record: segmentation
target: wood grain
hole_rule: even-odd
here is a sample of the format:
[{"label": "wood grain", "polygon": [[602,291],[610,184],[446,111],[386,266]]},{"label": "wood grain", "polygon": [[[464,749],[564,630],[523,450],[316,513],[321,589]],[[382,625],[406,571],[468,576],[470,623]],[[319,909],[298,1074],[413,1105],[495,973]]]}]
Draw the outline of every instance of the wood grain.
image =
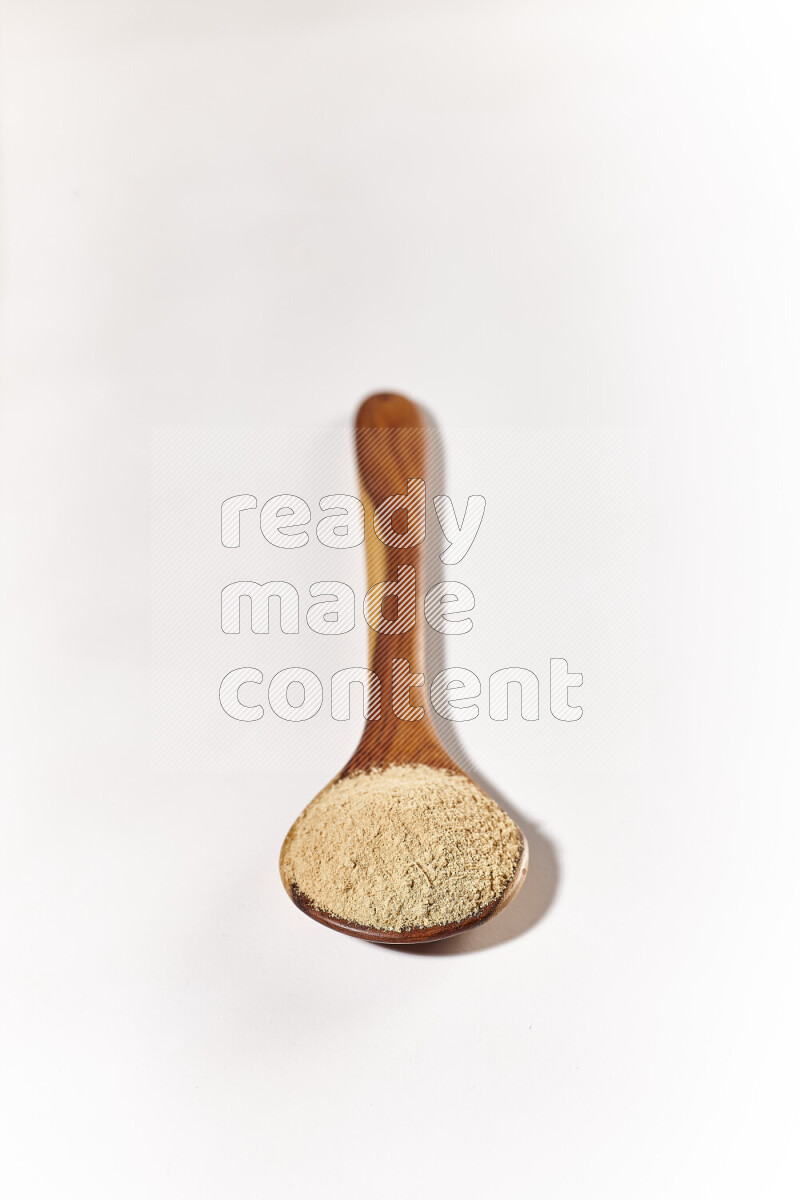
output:
[{"label": "wood grain", "polygon": [[355,419],[356,452],[366,512],[365,532],[369,588],[381,580],[396,579],[401,566],[412,566],[416,575],[416,620],[413,629],[405,632],[371,635],[371,668],[380,682],[381,718],[367,722],[358,747],[338,778],[384,764],[422,764],[464,774],[441,745],[430,715],[427,687],[411,693],[414,704],[426,709],[423,719],[411,722],[398,717],[392,709],[392,662],[399,658],[409,662],[411,674],[425,673],[424,562],[424,542],[406,547],[387,547],[377,536],[373,525],[375,509],[388,497],[407,493],[408,479],[426,480],[429,436],[424,416],[418,407],[402,395],[383,393],[365,399]]}]

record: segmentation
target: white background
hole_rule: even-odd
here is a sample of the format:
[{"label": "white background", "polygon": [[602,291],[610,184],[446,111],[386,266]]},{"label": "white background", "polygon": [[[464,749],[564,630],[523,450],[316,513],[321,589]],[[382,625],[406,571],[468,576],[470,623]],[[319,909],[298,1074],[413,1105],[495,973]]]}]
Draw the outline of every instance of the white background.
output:
[{"label": "white background", "polygon": [[[549,1198],[796,1196],[797,857],[795,508],[798,278],[797,16],[787,3],[327,3],[8,1],[3,39],[3,359],[4,775],[0,880],[3,1190],[16,1198],[493,1195],[524,1189]],[[521,443],[546,470],[548,445],[581,445],[594,472],[584,486],[567,472],[564,554],[556,545],[554,508],[540,505],[526,558],[487,538],[468,561],[483,627],[473,650],[484,674],[507,633],[497,569],[531,597],[541,645],[520,653],[573,655],[542,636],[540,612],[579,646],[573,669],[585,670],[585,711],[569,753],[539,724],[462,725],[460,751],[535,834],[532,878],[515,905],[486,929],[424,952],[398,952],[341,938],[301,917],[282,893],[275,862],[288,822],[341,765],[355,731],[303,741],[299,761],[159,766],[151,756],[154,632],[151,628],[150,428],[307,429],[310,445],[327,430],[338,448],[357,401],[384,386],[405,390],[435,413],[455,480],[485,479],[488,502],[519,508]],[[609,663],[634,633],[641,643],[637,718],[592,750],[592,721],[632,712],[629,689],[592,708]],[[620,562],[636,594],[614,615],[614,534],[585,536],[594,499],[605,513],[616,495],[640,506]],[[648,451],[620,484],[595,450],[618,439]],[[487,448],[507,440],[512,470],[486,469]]]},{"label": "white background", "polygon": [[[364,545],[345,549],[322,546],[316,534],[322,496],[359,493],[351,421],[297,429],[156,429],[152,439],[151,667],[153,756],[158,769],[287,772],[294,783],[299,771],[308,771],[309,798],[351,756],[363,729],[363,705],[354,692],[351,719],[344,723],[331,719],[331,678],[335,671],[368,664],[367,626],[362,611],[367,584]],[[474,728],[458,730],[443,722],[440,734],[468,741],[472,764],[530,763],[552,772],[643,766],[649,743],[648,547],[649,461],[647,441],[632,430],[453,426],[432,434],[424,547],[429,586],[444,575],[471,589],[473,630],[461,635],[428,634],[426,692],[443,666],[470,669],[480,687]],[[272,545],[263,537],[256,508],[239,514],[240,546],[221,545],[221,502],[228,496],[255,495],[261,506],[274,494],[295,494],[308,504],[307,544],[289,549]],[[269,634],[252,633],[250,604],[240,601],[240,632],[222,633],[221,592],[239,581],[289,582],[299,594],[298,633],[282,634],[273,609]],[[271,678],[290,667],[314,672],[323,688],[323,704],[316,716],[296,724],[280,720],[266,697]],[[518,692],[511,707],[515,717],[502,723],[489,717],[489,677],[510,666],[534,672],[539,682],[539,723],[521,727]],[[450,496],[461,520],[470,494],[484,497],[486,507],[477,535],[458,563],[444,569],[439,556],[445,544],[432,499],[439,490]],[[353,631],[326,637],[309,628],[310,585],[323,580],[341,581],[353,590],[356,617]],[[242,692],[241,702],[266,709],[259,724],[233,721],[220,707],[220,684],[231,670],[257,669],[265,678]],[[590,720],[561,722],[551,714],[550,670],[555,657],[584,681],[568,698],[574,708],[588,707]]]}]

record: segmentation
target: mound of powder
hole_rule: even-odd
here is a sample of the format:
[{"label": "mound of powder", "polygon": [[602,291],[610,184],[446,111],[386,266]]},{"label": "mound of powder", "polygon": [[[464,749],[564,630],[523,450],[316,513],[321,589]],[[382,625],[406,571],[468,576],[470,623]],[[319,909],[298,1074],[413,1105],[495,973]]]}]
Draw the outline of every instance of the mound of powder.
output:
[{"label": "mound of powder", "polygon": [[281,855],[281,873],[286,887],[296,886],[318,909],[356,924],[389,931],[445,925],[465,919],[500,897],[513,876],[521,850],[521,838],[514,822],[467,778],[440,769],[406,765],[365,772],[331,784],[311,802],[288,833]]}]

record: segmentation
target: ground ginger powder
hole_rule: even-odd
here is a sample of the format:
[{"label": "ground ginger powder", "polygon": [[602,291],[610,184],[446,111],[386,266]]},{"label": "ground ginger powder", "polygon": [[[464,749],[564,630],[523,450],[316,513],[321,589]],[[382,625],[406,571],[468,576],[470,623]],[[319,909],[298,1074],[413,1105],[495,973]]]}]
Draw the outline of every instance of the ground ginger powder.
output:
[{"label": "ground ginger powder", "polygon": [[397,765],[361,773],[331,784],[311,802],[288,833],[281,855],[281,872],[286,888],[297,887],[316,908],[355,924],[390,931],[445,925],[465,919],[500,897],[513,876],[521,851],[521,837],[515,824],[499,806],[463,775],[419,765]]}]

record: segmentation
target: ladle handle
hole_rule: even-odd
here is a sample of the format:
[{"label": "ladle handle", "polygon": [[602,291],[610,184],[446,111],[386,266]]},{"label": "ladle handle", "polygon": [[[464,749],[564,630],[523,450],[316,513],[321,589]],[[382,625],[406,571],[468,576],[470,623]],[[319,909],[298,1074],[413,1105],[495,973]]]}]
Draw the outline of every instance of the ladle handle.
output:
[{"label": "ladle handle", "polygon": [[429,678],[421,686],[425,670],[424,638],[425,634],[423,560],[427,487],[428,433],[423,413],[414,403],[399,394],[381,393],[364,400],[355,419],[356,452],[365,508],[368,589],[366,607],[370,628],[370,667],[374,675],[370,690],[370,712],[360,744],[342,774],[398,763],[425,763],[432,766],[453,766],[438,738],[429,715]]}]

